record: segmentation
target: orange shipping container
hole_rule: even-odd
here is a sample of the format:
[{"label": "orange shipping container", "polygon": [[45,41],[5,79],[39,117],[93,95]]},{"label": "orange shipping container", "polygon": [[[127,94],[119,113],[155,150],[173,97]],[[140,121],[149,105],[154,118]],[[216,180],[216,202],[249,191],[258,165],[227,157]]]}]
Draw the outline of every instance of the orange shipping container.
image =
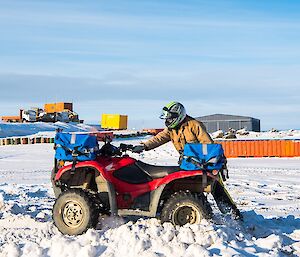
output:
[{"label": "orange shipping container", "polygon": [[72,111],[73,111],[73,103],[70,103],[61,102],[57,103],[46,103],[44,106],[44,110],[46,113],[50,113],[61,112],[66,109]]},{"label": "orange shipping container", "polygon": [[2,116],[2,121],[9,122],[21,122],[21,120],[20,116]]},{"label": "orange shipping container", "polygon": [[241,157],[300,157],[300,142],[295,140],[216,140],[216,143],[222,144],[226,157],[230,158]]}]

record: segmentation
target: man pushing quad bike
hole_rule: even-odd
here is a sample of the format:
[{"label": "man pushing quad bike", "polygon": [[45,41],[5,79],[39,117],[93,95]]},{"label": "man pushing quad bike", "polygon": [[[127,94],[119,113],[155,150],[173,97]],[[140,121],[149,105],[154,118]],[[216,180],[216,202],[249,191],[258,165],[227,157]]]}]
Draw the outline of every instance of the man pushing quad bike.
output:
[{"label": "man pushing quad bike", "polygon": [[[149,149],[149,141],[152,145],[162,135],[158,135],[142,145],[135,146],[122,144],[117,148],[108,139],[99,151],[96,136],[85,134],[71,134],[58,132],[55,138],[55,165],[52,176],[52,181],[56,199],[53,209],[53,219],[56,226],[63,234],[76,235],[84,233],[88,228],[97,227],[100,215],[123,216],[140,216],[160,218],[162,222],[170,222],[175,225],[194,224],[199,224],[201,220],[211,218],[212,210],[207,200],[207,194],[212,193],[222,213],[231,212],[234,218],[241,218],[240,213],[225,189],[222,180],[226,166],[226,161],[221,145],[198,141],[192,142],[186,141],[181,155],[180,166],[154,166],[135,159],[127,155],[127,151],[138,152]],[[182,126],[188,117],[186,116],[177,125]],[[156,143],[156,147],[170,140],[164,140]]]}]

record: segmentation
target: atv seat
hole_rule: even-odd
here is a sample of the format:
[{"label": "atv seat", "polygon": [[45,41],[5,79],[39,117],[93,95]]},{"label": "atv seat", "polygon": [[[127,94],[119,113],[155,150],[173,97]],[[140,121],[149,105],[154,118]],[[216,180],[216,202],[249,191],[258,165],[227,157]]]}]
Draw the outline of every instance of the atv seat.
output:
[{"label": "atv seat", "polygon": [[151,165],[137,160],[136,165],[146,173],[151,176],[152,179],[162,178],[170,174],[177,172],[181,170],[179,166],[161,166]]}]

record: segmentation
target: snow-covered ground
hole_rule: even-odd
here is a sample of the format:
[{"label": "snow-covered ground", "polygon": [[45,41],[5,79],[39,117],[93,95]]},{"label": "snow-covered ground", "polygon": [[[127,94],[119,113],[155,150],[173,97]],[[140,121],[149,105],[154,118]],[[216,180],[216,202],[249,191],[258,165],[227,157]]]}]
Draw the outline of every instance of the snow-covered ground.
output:
[{"label": "snow-covered ground", "polygon": [[88,131],[92,131],[97,130],[96,128],[85,124],[59,122],[53,123],[38,122],[34,123],[8,123],[0,122],[0,138],[32,135],[50,137],[54,137],[55,131],[57,129],[63,129],[63,131],[68,132]]},{"label": "snow-covered ground", "polygon": [[[175,227],[168,223],[162,224],[156,219],[143,219],[135,220],[106,218],[103,222],[103,226],[97,230],[89,230],[86,234],[79,236],[65,236],[60,233],[53,224],[51,215],[54,199],[49,180],[50,171],[53,164],[53,145],[49,144],[33,145],[0,146],[0,256],[26,256],[30,257],[39,256],[104,256],[108,257],[139,256],[155,257],[175,256],[262,256],[300,256],[300,158],[286,159],[273,158],[251,159],[229,159],[229,165],[230,179],[225,183],[244,216],[244,222],[233,221],[230,217],[221,215],[214,204],[213,199],[209,198],[215,213],[213,220],[203,222],[199,225],[192,225],[181,227]],[[140,155],[131,154],[135,157],[153,164],[172,165],[176,164],[178,156],[171,143]],[[131,141],[126,140],[126,143],[137,143],[136,139]]]},{"label": "snow-covered ground", "polygon": [[[275,140],[284,139],[288,139],[299,140],[300,138],[300,130],[295,130],[291,129],[291,130],[280,131],[274,130],[259,132],[248,131],[244,129],[240,129],[240,130],[234,132],[235,135],[237,140],[262,140],[277,139]],[[215,138],[219,137],[220,139],[225,138],[226,138],[226,134],[224,131],[220,130],[212,133],[211,134],[212,137]],[[229,132],[228,132],[226,133],[231,133]]]}]

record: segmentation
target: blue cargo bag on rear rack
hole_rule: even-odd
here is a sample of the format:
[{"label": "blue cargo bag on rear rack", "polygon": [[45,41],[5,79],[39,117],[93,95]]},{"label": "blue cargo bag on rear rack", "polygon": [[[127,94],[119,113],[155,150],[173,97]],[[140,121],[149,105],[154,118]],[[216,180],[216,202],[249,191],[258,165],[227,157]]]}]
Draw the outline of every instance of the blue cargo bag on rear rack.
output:
[{"label": "blue cargo bag on rear rack", "polygon": [[181,163],[180,167],[184,170],[197,170],[201,169],[208,170],[221,170],[226,160],[224,156],[224,152],[221,144],[207,144],[193,143],[189,143],[184,146],[184,150],[181,157]]},{"label": "blue cargo bag on rear rack", "polygon": [[87,134],[75,134],[59,132],[56,134],[54,142],[56,151],[55,153],[55,157],[57,160],[70,161],[76,162],[77,161],[85,161],[94,160],[96,157],[99,149],[98,142],[96,136],[91,135]]}]

